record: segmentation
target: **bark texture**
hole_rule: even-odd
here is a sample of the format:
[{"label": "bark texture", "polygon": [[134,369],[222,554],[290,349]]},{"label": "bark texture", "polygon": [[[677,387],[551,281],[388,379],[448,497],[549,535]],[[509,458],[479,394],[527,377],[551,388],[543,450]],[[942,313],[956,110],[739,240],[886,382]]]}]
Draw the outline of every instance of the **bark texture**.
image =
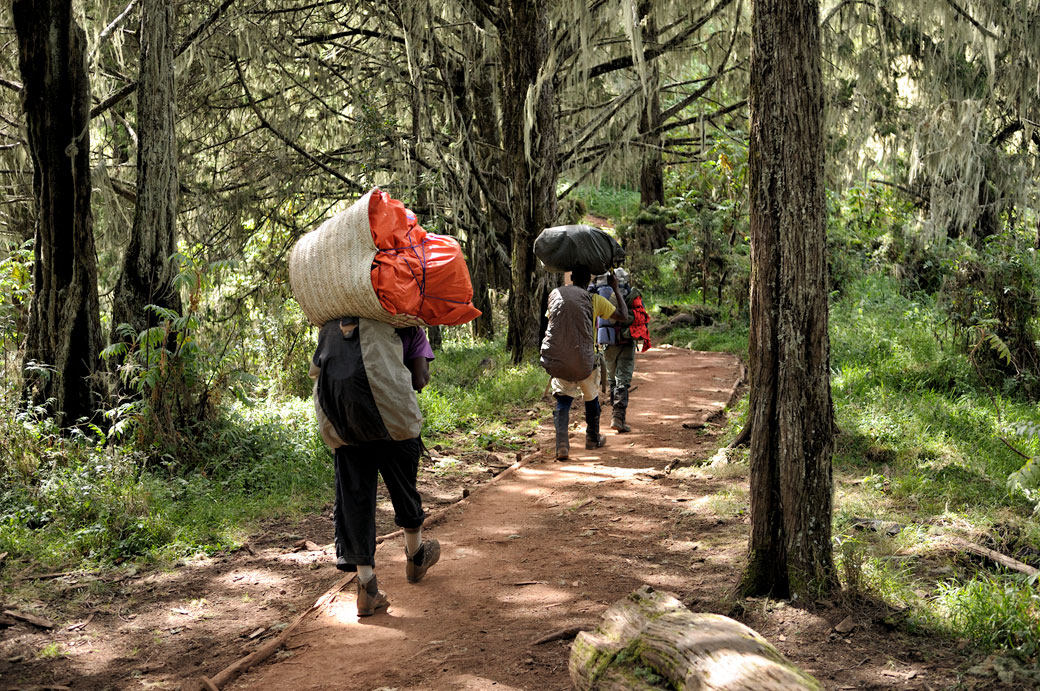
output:
[{"label": "bark texture", "polygon": [[748,564],[740,587],[745,594],[797,597],[832,588],[836,584],[831,547],[833,415],[830,387],[825,231],[826,210],[822,180],[822,91],[817,4],[815,0],[754,0],[751,75],[750,220],[752,251],[750,360],[750,409],[751,533]]},{"label": "bark texture", "polygon": [[765,689],[799,691],[816,690],[821,688],[816,680],[785,659],[780,652],[754,630],[723,615],[691,612],[673,595],[644,586],[609,608],[603,615],[604,621],[595,631],[579,633],[571,648],[569,670],[573,686],[580,691],[625,691],[660,688],[741,691]]},{"label": "bark texture", "polygon": [[[85,60],[86,35],[73,19],[71,0],[15,0],[12,7],[23,87],[22,96],[27,125],[28,143],[34,169],[33,186],[36,217],[33,277],[34,290],[30,308],[25,354],[26,374],[24,397],[34,405],[44,405],[64,425],[95,413],[94,380],[102,343],[97,288],[97,272],[90,203],[89,132],[90,89]],[[39,375],[31,363],[45,364],[53,369],[46,375]]]},{"label": "bark texture", "polygon": [[[644,208],[664,205],[664,178],[662,154],[663,148],[663,136],[660,131],[662,122],[660,100],[660,66],[654,59],[647,66],[647,84],[640,124],[642,155],[639,183],[640,187],[640,205]],[[641,224],[639,229],[644,250],[653,251],[667,246],[669,235],[666,223],[662,218]],[[652,50],[658,43],[657,23],[651,7],[647,7],[640,13],[645,15],[643,31],[645,46]]]},{"label": "bark texture", "polygon": [[141,7],[139,80],[137,118],[139,140],[137,155],[137,194],[133,229],[124,257],[122,272],[113,296],[112,342],[119,340],[116,331],[122,323],[131,324],[136,334],[162,321],[146,308],[150,304],[181,312],[181,300],[172,282],[176,271],[170,259],[176,249],[176,220],[178,187],[174,69],[174,4],[160,0],[144,0]]},{"label": "bark texture", "polygon": [[502,125],[506,175],[512,184],[509,206],[512,229],[511,265],[511,289],[509,294],[507,343],[514,363],[522,361],[524,354],[538,348],[539,322],[538,307],[543,301],[545,289],[533,250],[533,241],[541,230],[553,224],[556,216],[556,172],[557,148],[554,115],[554,95],[552,75],[542,73],[549,54],[548,10],[545,3],[534,0],[501,0],[498,18],[503,76]]}]

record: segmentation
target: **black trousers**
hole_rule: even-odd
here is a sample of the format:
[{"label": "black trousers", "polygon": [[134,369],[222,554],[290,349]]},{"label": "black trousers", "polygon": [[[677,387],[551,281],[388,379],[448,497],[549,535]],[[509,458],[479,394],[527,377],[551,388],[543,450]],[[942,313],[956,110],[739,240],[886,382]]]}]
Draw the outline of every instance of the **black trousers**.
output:
[{"label": "black trousers", "polygon": [[393,506],[396,525],[406,529],[418,529],[426,518],[416,486],[421,441],[416,438],[402,441],[379,441],[339,447],[335,452],[335,483],[336,495],[334,509],[335,539],[338,569],[346,571],[356,571],[357,565],[375,565],[377,474],[382,476]]}]

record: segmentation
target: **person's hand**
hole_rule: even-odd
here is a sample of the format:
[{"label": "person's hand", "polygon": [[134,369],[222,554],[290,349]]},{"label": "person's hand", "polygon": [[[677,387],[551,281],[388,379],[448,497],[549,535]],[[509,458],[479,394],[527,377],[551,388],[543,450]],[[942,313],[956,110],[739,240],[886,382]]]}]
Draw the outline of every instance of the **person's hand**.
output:
[{"label": "person's hand", "polygon": [[425,357],[418,357],[412,359],[408,364],[411,374],[412,384],[413,390],[420,392],[430,382],[430,375],[428,366],[428,362]]},{"label": "person's hand", "polygon": [[618,281],[612,269],[607,274],[607,278],[608,286],[614,289],[618,289],[619,287]]}]

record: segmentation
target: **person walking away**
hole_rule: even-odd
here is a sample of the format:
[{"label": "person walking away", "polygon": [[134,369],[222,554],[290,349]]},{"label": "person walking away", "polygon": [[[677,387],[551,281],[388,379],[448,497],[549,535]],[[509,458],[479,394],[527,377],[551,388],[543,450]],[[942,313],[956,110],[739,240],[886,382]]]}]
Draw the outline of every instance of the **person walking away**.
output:
[{"label": "person walking away", "polygon": [[[630,283],[628,272],[619,267],[614,273],[618,280],[621,295],[629,311],[629,318],[624,321],[598,319],[597,341],[603,348],[609,403],[612,407],[610,427],[620,433],[630,432],[631,428],[626,419],[636,355],[636,341],[642,340],[642,353],[651,347],[648,328],[649,316],[643,304],[640,291]],[[613,297],[613,292],[607,283],[607,274],[597,277],[590,289],[609,300]]]},{"label": "person walking away", "polygon": [[398,328],[370,319],[350,317],[328,321],[319,332],[318,345],[309,369],[314,385],[315,412],[323,439],[335,452],[335,502],[333,515],[338,570],[357,573],[357,616],[368,616],[387,607],[390,601],[378,586],[375,573],[377,474],[382,476],[393,506],[396,524],[404,529],[407,581],[417,584],[441,555],[438,540],[422,538],[422,524],[426,517],[416,485],[421,445],[420,437],[422,420],[416,395],[429,381],[428,364],[435,356],[421,327]]},{"label": "person walking away", "polygon": [[554,289],[548,297],[548,326],[540,350],[540,362],[552,378],[551,383],[555,404],[553,413],[556,443],[556,460],[566,460],[569,456],[569,412],[574,399],[581,395],[585,401],[586,435],[585,449],[601,448],[607,439],[599,431],[601,407],[599,399],[599,370],[595,350],[595,320],[602,317],[624,321],[628,319],[627,306],[620,296],[617,279],[608,273],[608,280],[617,300],[617,308],[599,294],[589,293],[586,288],[591,280],[591,271],[584,266],[571,270],[571,284]]}]

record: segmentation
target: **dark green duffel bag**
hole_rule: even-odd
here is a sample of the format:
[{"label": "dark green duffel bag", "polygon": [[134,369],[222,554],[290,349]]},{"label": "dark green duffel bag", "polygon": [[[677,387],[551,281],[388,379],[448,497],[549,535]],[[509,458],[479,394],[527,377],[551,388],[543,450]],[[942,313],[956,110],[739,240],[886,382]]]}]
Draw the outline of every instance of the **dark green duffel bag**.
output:
[{"label": "dark green duffel bag", "polygon": [[623,263],[625,253],[615,239],[599,228],[587,225],[568,225],[548,228],[541,232],[534,242],[535,254],[549,272],[563,273],[581,266],[588,267],[593,275],[603,274],[612,268]]}]

